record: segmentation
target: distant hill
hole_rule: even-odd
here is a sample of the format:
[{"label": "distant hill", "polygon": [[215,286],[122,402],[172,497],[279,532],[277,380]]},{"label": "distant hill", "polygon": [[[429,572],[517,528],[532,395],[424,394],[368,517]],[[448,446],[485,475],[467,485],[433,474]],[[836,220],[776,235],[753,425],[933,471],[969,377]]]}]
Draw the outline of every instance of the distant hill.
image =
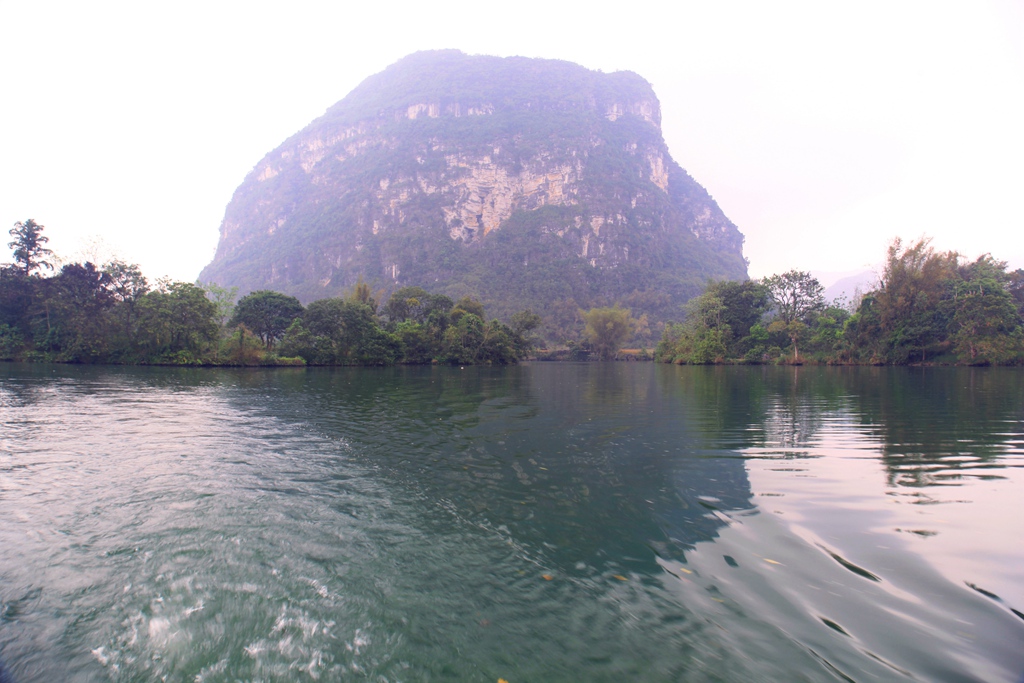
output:
[{"label": "distant hill", "polygon": [[621,303],[658,320],[679,319],[683,302],[700,292],[707,279],[746,279],[741,234],[708,193],[672,159],[662,138],[660,105],[649,83],[632,72],[600,73],[563,61],[466,55],[455,50],[412,54],[366,80],[343,99],[260,161],[239,186],[226,210],[216,256],[199,278],[248,291],[270,287],[308,301],[342,293],[361,277],[380,291],[413,284],[454,297],[469,295],[482,299],[491,315],[503,316],[529,306],[551,321],[580,307]]},{"label": "distant hill", "polygon": [[839,279],[824,289],[824,297],[830,302],[840,297],[845,297],[848,302],[855,303],[859,294],[865,294],[873,288],[878,280],[878,274],[870,269]]}]

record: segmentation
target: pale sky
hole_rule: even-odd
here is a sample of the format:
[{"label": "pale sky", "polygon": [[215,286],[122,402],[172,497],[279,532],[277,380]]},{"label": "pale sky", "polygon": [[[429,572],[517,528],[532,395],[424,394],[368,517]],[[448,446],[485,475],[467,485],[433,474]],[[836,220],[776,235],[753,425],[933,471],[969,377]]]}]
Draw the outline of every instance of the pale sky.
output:
[{"label": "pale sky", "polygon": [[[16,221],[32,218],[45,225],[52,249],[65,256],[107,257],[110,251],[142,266],[147,275],[192,281],[213,255],[225,206],[246,174],[263,156],[341,99],[363,79],[417,49],[457,48],[469,53],[566,59],[595,70],[633,70],[651,82],[661,102],[664,136],[675,159],[704,185],[746,237],[745,251],[753,278],[794,268],[824,272],[858,271],[879,263],[890,238],[931,235],[937,248],[959,250],[972,258],[985,252],[1024,268],[1024,1],[769,2],[575,3],[345,2],[63,2],[0,0],[0,238]],[[2,239],[0,262],[10,257]]]}]

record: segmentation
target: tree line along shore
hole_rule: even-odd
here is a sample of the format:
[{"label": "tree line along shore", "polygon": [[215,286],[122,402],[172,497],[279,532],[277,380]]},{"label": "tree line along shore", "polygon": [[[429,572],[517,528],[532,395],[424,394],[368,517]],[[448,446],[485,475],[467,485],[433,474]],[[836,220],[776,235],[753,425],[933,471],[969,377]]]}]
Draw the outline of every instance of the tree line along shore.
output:
[{"label": "tree line along shore", "polygon": [[[527,310],[515,314],[506,322],[486,318],[483,304],[469,296],[455,300],[417,287],[402,287],[385,299],[360,280],[346,296],[321,299],[304,306],[294,297],[264,289],[236,299],[237,290],[162,279],[151,285],[138,266],[115,260],[98,267],[90,262],[65,264],[56,270],[42,226],[30,219],[11,228],[14,262],[0,267],[0,360],[47,362],[185,365],[387,365],[399,363],[506,364],[530,357],[545,359],[648,359],[681,364],[945,364],[1000,365],[1024,364],[1024,270],[1009,271],[1005,263],[986,255],[971,262],[955,252],[936,252],[925,238],[908,246],[896,239],[890,246],[877,286],[852,301],[825,301],[820,283],[806,272],[794,271],[757,280],[709,282],[703,293],[688,303],[683,322],[653,325],[618,306],[578,310],[575,326],[547,345],[538,335],[546,320]],[[651,354],[646,351],[655,336],[661,336]],[[640,349],[622,352],[627,343]]]},{"label": "tree line along shore", "polygon": [[722,363],[837,364],[904,365],[909,364],[1024,365],[1024,270],[1008,271],[1006,263],[986,254],[972,261],[953,251],[938,252],[923,238],[907,246],[898,238],[890,244],[877,285],[853,301],[825,302],[820,284],[806,272],[793,271],[755,281],[710,283],[702,294],[687,304],[688,314],[683,322],[666,326],[656,350],[655,358],[667,362],[698,364]]}]

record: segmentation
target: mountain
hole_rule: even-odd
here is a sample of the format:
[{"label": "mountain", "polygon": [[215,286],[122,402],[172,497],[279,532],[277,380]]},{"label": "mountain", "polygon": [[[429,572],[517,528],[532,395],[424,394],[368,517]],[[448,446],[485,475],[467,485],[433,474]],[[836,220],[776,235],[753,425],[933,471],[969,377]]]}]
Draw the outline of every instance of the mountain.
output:
[{"label": "mountain", "polygon": [[741,235],[707,192],[672,159],[662,138],[660,105],[649,83],[632,72],[601,73],[564,61],[467,55],[455,50],[413,53],[366,80],[324,114],[263,158],[238,187],[223,217],[217,253],[199,278],[246,291],[268,288],[295,295],[305,302],[346,292],[361,277],[378,291],[414,285],[455,298],[468,295],[482,299],[490,315],[505,317],[527,306],[547,317],[550,324],[582,307],[620,303],[659,320],[680,318],[682,303],[698,293],[708,279],[746,278]]},{"label": "mountain", "polygon": [[840,278],[825,288],[823,294],[827,301],[833,301],[839,298],[843,298],[850,303],[857,304],[861,295],[871,290],[876,284],[879,278],[876,272],[871,270],[866,270]]}]

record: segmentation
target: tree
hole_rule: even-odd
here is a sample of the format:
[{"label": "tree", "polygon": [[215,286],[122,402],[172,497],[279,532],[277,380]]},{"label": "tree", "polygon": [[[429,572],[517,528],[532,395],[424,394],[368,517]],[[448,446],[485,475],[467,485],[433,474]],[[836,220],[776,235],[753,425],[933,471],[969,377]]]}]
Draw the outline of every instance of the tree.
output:
[{"label": "tree", "polygon": [[258,365],[266,356],[266,347],[262,340],[254,334],[243,325],[239,325],[230,335],[221,339],[219,354],[220,358],[226,359],[230,363],[243,366],[250,365]]},{"label": "tree", "polygon": [[383,312],[390,322],[395,323],[403,322],[410,318],[414,317],[414,312],[429,295],[426,291],[419,287],[404,287],[395,291],[383,307]]},{"label": "tree", "polygon": [[203,352],[218,338],[219,328],[216,320],[217,312],[215,305],[207,298],[204,289],[189,282],[161,282],[159,288],[144,295],[139,302],[140,324],[140,342],[149,352],[151,361],[193,364],[201,362]]},{"label": "tree", "polygon": [[513,330],[496,319],[492,319],[484,325],[483,341],[477,355],[477,362],[483,362],[491,364],[507,364],[514,363],[520,356],[514,337]]},{"label": "tree", "polygon": [[401,343],[403,362],[414,364],[429,364],[440,354],[440,347],[431,330],[422,324],[410,321],[403,321],[395,325],[394,333]]},{"label": "tree", "polygon": [[804,320],[824,307],[825,303],[823,295],[824,289],[817,280],[807,272],[793,270],[780,275],[774,275],[764,278],[761,283],[766,288],[775,307],[776,317],[786,323],[796,320]]},{"label": "tree", "polygon": [[446,321],[448,313],[454,305],[452,299],[444,295],[431,294],[419,287],[403,287],[393,293],[383,308],[383,312],[390,323],[397,323],[409,320],[423,324],[432,318],[436,320],[442,315]]},{"label": "tree", "polygon": [[547,306],[549,314],[545,320],[546,337],[557,343],[575,342],[581,339],[584,326],[582,320],[583,312],[573,297],[565,299],[558,299],[552,302]]},{"label": "tree", "polygon": [[949,316],[950,340],[961,360],[973,365],[1004,362],[1011,359],[1020,346],[1022,335],[1021,318],[1012,295],[1007,286],[1012,279],[1006,272],[1006,263],[997,261],[987,254],[960,269],[961,278],[953,285],[953,297],[947,304],[953,310]]},{"label": "tree", "polygon": [[850,317],[850,313],[841,303],[837,301],[823,309],[817,317],[814,324],[810,341],[813,349],[834,358],[836,354],[842,354],[849,350],[844,337],[844,330],[846,322]]},{"label": "tree", "polygon": [[230,326],[243,325],[259,337],[269,351],[274,341],[282,336],[296,318],[300,316],[304,310],[302,305],[297,298],[268,290],[260,290],[247,295],[240,300],[235,307]]},{"label": "tree", "polygon": [[135,327],[138,317],[137,309],[139,300],[149,291],[149,284],[138,265],[125,263],[119,260],[112,260],[102,268],[107,277],[107,289],[117,303],[115,313],[121,322],[122,332],[127,342],[134,342],[135,336]]},{"label": "tree", "polygon": [[43,280],[26,276],[19,266],[0,267],[0,325],[8,325],[20,330],[22,337],[31,337],[31,315],[34,303],[39,296]]},{"label": "tree", "polygon": [[116,300],[122,302],[135,302],[150,289],[147,278],[143,275],[139,266],[135,264],[128,264],[119,260],[113,260],[103,265],[103,272],[107,275],[108,289]]},{"label": "tree", "polygon": [[206,292],[207,297],[214,305],[217,311],[216,316],[219,325],[226,326],[233,313],[238,290],[238,286],[224,287],[212,282],[198,283],[201,288]]},{"label": "tree", "polygon": [[585,324],[585,335],[602,360],[609,360],[613,359],[621,347],[630,337],[633,327],[633,320],[630,314],[630,310],[617,307],[593,308],[582,314]]},{"label": "tree", "polygon": [[473,313],[463,312],[446,330],[444,334],[443,358],[445,362],[456,364],[471,364],[479,361],[478,355],[485,340],[485,326],[482,318]]},{"label": "tree", "polygon": [[451,310],[451,314],[455,317],[461,313],[467,313],[475,315],[483,321],[485,318],[485,310],[483,304],[478,300],[467,296],[460,299]]},{"label": "tree", "polygon": [[510,322],[511,341],[515,350],[517,358],[524,358],[529,354],[537,343],[537,338],[531,333],[543,323],[541,317],[529,310],[523,310],[512,315]]},{"label": "tree", "polygon": [[890,362],[904,363],[915,358],[925,360],[929,348],[938,346],[943,339],[948,324],[940,304],[949,294],[949,285],[959,279],[959,255],[955,252],[936,253],[930,246],[930,239],[923,238],[906,248],[898,237],[888,247],[886,264],[878,288],[874,293],[870,305],[876,321],[875,343],[877,352]]},{"label": "tree", "polygon": [[7,361],[16,359],[22,348],[24,340],[18,329],[5,323],[0,323],[0,360]]},{"label": "tree", "polygon": [[769,327],[769,331],[785,333],[793,345],[795,359],[799,360],[798,341],[805,332],[810,318],[825,307],[825,302],[822,287],[816,278],[804,271],[792,270],[780,275],[773,275],[765,278],[760,282],[768,291],[773,303],[776,318]]},{"label": "tree", "polygon": [[683,324],[667,326],[655,354],[663,360],[677,363],[700,364],[709,364],[724,361],[731,332],[724,320],[727,311],[721,298],[709,288],[703,294],[691,300],[687,305],[687,316]]},{"label": "tree", "polygon": [[1020,315],[1024,318],[1024,269],[1018,269],[1008,274],[1007,289],[1012,297]]},{"label": "tree", "polygon": [[396,337],[380,328],[372,310],[368,305],[340,298],[329,298],[315,301],[308,306],[299,321],[292,325],[282,346],[303,357],[309,364],[322,365],[340,364],[347,365],[381,365],[395,363],[400,353],[400,343]]},{"label": "tree", "polygon": [[42,246],[48,242],[48,238],[42,235],[43,226],[36,223],[32,218],[22,222],[16,222],[9,233],[15,239],[7,245],[14,250],[15,265],[27,276],[41,268],[53,271],[53,264],[45,259],[52,256],[54,252]]},{"label": "tree", "polygon": [[722,305],[721,322],[728,326],[731,336],[730,350],[737,356],[745,354],[754,342],[750,339],[751,329],[760,322],[763,316],[771,308],[772,301],[768,289],[759,282],[748,280],[746,281],[723,281],[710,283],[706,291],[720,300]]},{"label": "tree", "polygon": [[93,362],[104,359],[110,343],[112,328],[109,312],[113,308],[115,301],[110,289],[111,280],[108,274],[97,269],[91,262],[81,264],[73,263],[63,266],[59,274],[49,280],[47,308],[48,330],[45,343],[48,351],[55,354],[57,360],[76,362]]},{"label": "tree", "polygon": [[374,296],[369,284],[365,283],[361,275],[360,275],[350,294],[346,298],[351,301],[368,306],[376,314],[378,305],[377,300]]}]

